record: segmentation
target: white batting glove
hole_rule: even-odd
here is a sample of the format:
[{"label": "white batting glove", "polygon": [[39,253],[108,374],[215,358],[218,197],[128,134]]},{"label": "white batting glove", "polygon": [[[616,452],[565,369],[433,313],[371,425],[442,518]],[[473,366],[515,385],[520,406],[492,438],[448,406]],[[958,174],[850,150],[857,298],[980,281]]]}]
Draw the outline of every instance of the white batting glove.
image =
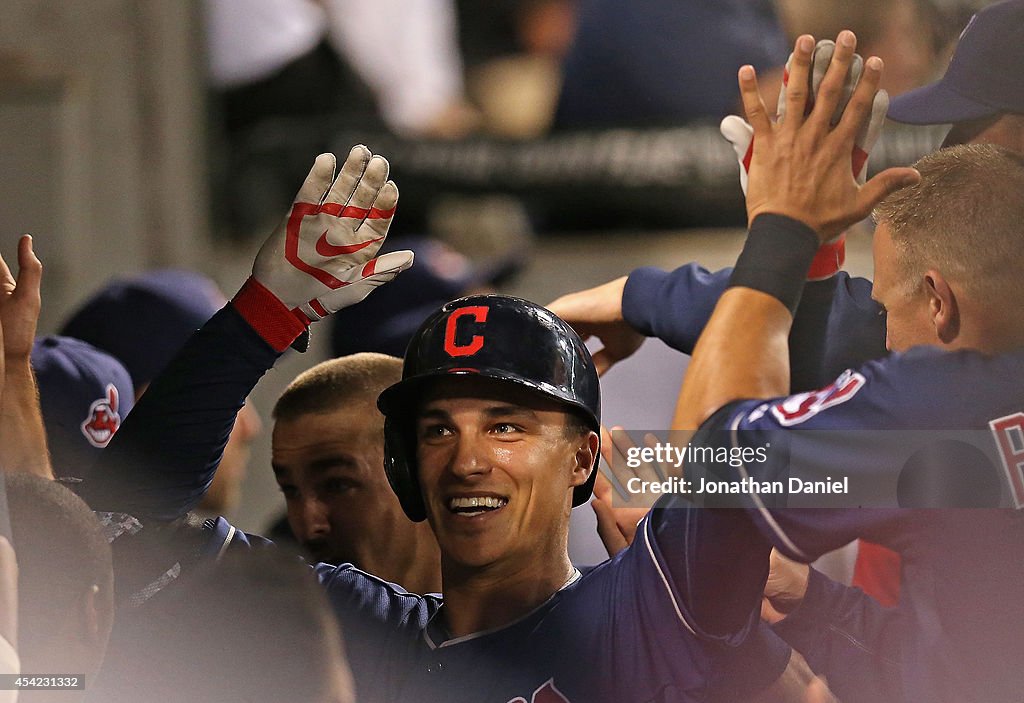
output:
[{"label": "white batting glove", "polygon": [[[870,117],[862,127],[855,141],[852,156],[852,168],[854,177],[860,186],[866,182],[867,161],[870,150],[879,138],[888,107],[888,94],[880,89],[875,96]],[[720,126],[720,131],[733,147],[740,165],[740,181],[744,194],[746,194],[749,167],[753,148],[753,129],[742,117],[731,115],[724,118]],[[838,272],[845,260],[845,232],[821,246],[808,272],[808,280],[824,280]],[[812,68],[805,114],[810,113],[835,49],[835,43],[830,40],[822,40],[817,43],[812,56]],[[843,85],[842,95],[831,120],[833,127],[837,124],[850,99],[863,70],[863,61],[861,55],[855,54]],[[784,70],[783,85],[779,95],[777,120],[781,122],[785,118],[786,106],[786,93],[792,56],[791,54]]]},{"label": "white batting glove", "polygon": [[[805,115],[810,113],[815,103],[821,83],[830,64],[835,48],[834,40],[819,40],[812,54],[812,64],[809,78],[810,82],[807,102],[805,108]],[[831,127],[837,125],[850,99],[863,70],[863,61],[861,56],[855,53],[843,84],[841,96],[830,121]],[[784,69],[783,84],[779,96],[777,111],[777,118],[779,122],[783,121],[786,110],[786,91],[793,56],[791,54]]]},{"label": "white batting glove", "polygon": [[334,154],[319,155],[296,197],[290,212],[261,248],[254,262],[252,275],[233,300],[234,305],[270,345],[282,351],[311,323],[362,300],[376,287],[391,280],[413,264],[412,251],[398,251],[374,258],[384,241],[398,201],[398,188],[388,177],[388,161],[360,144],[351,150],[338,176],[334,177],[336,161]]}]

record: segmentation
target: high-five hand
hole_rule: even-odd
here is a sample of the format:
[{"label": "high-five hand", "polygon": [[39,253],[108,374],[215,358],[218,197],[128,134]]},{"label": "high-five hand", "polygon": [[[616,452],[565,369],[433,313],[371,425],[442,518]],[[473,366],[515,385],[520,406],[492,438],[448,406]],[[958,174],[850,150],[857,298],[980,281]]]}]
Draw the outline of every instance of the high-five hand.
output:
[{"label": "high-five hand", "polygon": [[814,39],[806,35],[799,38],[794,49],[785,99],[786,120],[773,124],[760,93],[753,67],[744,65],[739,72],[740,91],[747,119],[754,131],[747,194],[748,223],[761,213],[772,213],[790,216],[811,226],[823,242],[835,237],[852,224],[868,216],[873,206],[894,190],[916,183],[920,176],[913,168],[892,168],[879,173],[863,185],[858,185],[853,161],[855,144],[870,130],[870,117],[875,104],[882,67],[881,59],[873,56],[864,62],[862,74],[845,110],[833,128],[832,122],[843,96],[843,86],[855,55],[856,39],[852,32],[844,31],[838,37],[829,67],[821,81],[817,98],[808,114],[804,114],[808,96]]},{"label": "high-five hand", "polygon": [[374,155],[361,144],[351,150],[338,176],[334,177],[336,160],[333,154],[320,154],[299,191],[289,214],[262,247],[254,263],[252,277],[306,323],[319,320],[331,313],[361,301],[376,287],[392,279],[412,264],[413,254],[408,251],[393,252],[374,258],[384,241],[397,204],[398,190],[393,181],[388,180],[389,164],[383,157]]}]

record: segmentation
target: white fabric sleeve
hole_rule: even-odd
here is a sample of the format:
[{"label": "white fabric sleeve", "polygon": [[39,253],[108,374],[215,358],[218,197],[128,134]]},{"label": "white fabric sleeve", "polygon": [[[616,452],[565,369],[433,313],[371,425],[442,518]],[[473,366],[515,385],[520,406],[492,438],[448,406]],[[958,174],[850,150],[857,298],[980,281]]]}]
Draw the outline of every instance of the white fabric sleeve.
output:
[{"label": "white fabric sleeve", "polygon": [[323,0],[329,16],[329,37],[335,49],[344,55],[377,97],[380,110],[388,125],[398,133],[418,132],[429,126],[446,107],[463,95],[462,65],[457,42],[457,23],[453,0]]}]

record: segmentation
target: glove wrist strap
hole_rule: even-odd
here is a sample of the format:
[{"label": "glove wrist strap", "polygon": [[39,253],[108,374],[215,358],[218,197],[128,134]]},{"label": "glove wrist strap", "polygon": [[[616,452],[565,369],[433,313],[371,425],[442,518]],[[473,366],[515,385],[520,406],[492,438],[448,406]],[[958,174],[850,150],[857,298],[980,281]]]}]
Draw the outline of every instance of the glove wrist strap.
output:
[{"label": "glove wrist strap", "polygon": [[812,281],[824,280],[836,274],[844,264],[846,255],[845,244],[846,235],[844,233],[833,241],[822,244],[815,255],[807,273],[807,280]]},{"label": "glove wrist strap", "polygon": [[252,328],[277,352],[283,352],[301,335],[305,332],[309,322],[302,319],[279,300],[273,293],[251,276],[242,286],[231,302],[234,307]]}]

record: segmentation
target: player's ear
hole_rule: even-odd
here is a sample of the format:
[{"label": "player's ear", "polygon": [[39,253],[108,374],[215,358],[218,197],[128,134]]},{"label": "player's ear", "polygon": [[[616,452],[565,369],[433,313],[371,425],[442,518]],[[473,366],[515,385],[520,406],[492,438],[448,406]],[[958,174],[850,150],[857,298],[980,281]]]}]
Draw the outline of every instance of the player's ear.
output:
[{"label": "player's ear", "polygon": [[938,270],[929,270],[924,277],[925,289],[929,305],[929,316],[934,328],[937,339],[943,344],[950,345],[960,334],[960,318],[957,298],[947,279]]},{"label": "player's ear", "polygon": [[596,432],[590,430],[580,435],[574,458],[574,463],[571,482],[573,486],[584,485],[594,469],[595,461],[598,455],[600,440]]}]

